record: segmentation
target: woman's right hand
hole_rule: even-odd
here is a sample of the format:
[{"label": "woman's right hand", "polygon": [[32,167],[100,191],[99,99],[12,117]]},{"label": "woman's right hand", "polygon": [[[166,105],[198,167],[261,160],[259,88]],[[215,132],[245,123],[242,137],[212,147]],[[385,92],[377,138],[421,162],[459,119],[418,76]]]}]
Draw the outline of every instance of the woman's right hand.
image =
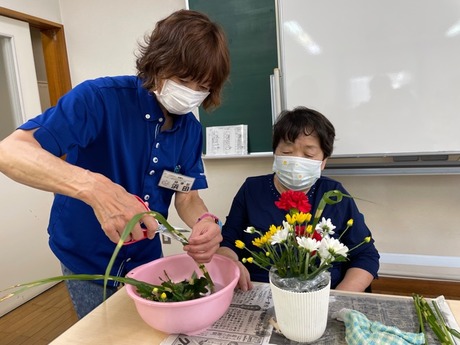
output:
[{"label": "woman's right hand", "polygon": [[[135,215],[146,211],[147,206],[141,202],[136,196],[129,193],[121,186],[113,182],[101,174],[88,172],[88,180],[93,182],[90,187],[91,192],[86,192],[82,200],[87,202],[93,209],[97,219],[101,225],[102,229],[110,240],[116,244],[119,240],[126,225],[131,219]],[[141,220],[147,231],[147,237],[151,240],[154,236],[158,227],[158,223],[153,216],[145,215]],[[143,239],[145,235],[139,222],[132,230],[131,235],[126,241],[134,240],[135,241]]]}]

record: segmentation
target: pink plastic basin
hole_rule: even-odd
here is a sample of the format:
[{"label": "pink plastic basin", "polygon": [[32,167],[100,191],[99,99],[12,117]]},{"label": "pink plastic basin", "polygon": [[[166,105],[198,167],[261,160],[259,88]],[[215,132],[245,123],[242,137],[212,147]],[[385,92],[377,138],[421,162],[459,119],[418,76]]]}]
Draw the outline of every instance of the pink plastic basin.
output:
[{"label": "pink plastic basin", "polygon": [[[138,295],[134,286],[126,285],[128,295],[133,299],[138,312],[142,319],[150,326],[160,331],[171,334],[176,334],[180,333],[190,335],[197,334],[205,330],[222,316],[228,308],[233,297],[234,289],[238,281],[240,272],[235,262],[221,255],[214,255],[213,260],[205,265],[213,281],[218,289],[215,293],[194,300],[179,302],[158,302],[146,300]],[[188,254],[179,254],[158,259],[138,267],[127,273],[128,277],[158,285],[162,282],[159,277],[165,279],[164,270],[173,281],[178,282],[190,278],[194,270],[200,276],[202,276],[197,264]]]}]

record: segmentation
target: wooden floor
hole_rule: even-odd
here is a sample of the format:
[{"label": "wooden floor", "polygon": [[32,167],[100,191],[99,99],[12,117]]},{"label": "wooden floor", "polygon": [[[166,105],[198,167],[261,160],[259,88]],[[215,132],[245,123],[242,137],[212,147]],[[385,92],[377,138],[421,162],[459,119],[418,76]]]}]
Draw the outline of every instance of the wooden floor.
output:
[{"label": "wooden floor", "polygon": [[0,345],[47,345],[62,333],[78,321],[78,319],[72,305],[71,301],[64,283],[59,283],[33,299],[1,317],[0,320]]}]

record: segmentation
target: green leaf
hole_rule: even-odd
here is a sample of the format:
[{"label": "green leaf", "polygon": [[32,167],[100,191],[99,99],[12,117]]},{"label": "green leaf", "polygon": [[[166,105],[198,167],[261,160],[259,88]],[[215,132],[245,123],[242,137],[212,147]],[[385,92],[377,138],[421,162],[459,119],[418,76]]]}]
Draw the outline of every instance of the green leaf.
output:
[{"label": "green leaf", "polygon": [[455,329],[449,327],[448,330],[452,335],[459,339],[460,339],[460,332]]},{"label": "green leaf", "polygon": [[345,194],[338,190],[330,190],[332,191],[325,192],[322,197],[320,202],[316,210],[312,224],[312,228],[315,229],[323,212],[326,205],[333,205],[338,203],[342,201],[343,197],[346,197],[353,198],[349,195]]},{"label": "green leaf", "polygon": [[162,286],[154,285],[131,278],[126,277],[108,276],[102,275],[80,274],[73,275],[68,275],[51,277],[30,282],[26,283],[20,283],[2,290],[0,292],[5,292],[14,289],[16,290],[0,298],[0,302],[12,297],[28,289],[39,286],[54,282],[58,282],[66,280],[94,281],[101,281],[107,278],[107,280],[116,281],[126,284],[128,284],[138,287],[136,288],[149,289],[151,290]]},{"label": "green leaf", "polygon": [[123,231],[117,244],[106,268],[103,281],[104,281],[103,287],[104,285],[103,300],[107,299],[106,298],[106,294],[107,284],[113,265],[118,254],[124,243],[132,231],[134,227],[138,224],[141,218],[150,212],[145,212],[136,215],[128,222]]}]

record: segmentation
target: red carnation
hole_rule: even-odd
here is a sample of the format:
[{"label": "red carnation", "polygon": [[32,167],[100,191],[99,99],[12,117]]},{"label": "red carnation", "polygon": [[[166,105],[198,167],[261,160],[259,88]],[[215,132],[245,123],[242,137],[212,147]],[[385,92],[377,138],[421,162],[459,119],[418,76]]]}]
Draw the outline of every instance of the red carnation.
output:
[{"label": "red carnation", "polygon": [[301,237],[310,237],[318,241],[321,241],[323,237],[322,236],[319,232],[315,230],[311,235],[305,232],[306,227],[303,225],[295,225],[294,229],[295,231],[296,236]]},{"label": "red carnation", "polygon": [[315,230],[313,233],[313,234],[312,238],[318,241],[321,241],[323,237],[322,236],[319,232]]},{"label": "red carnation", "polygon": [[296,236],[301,237],[301,236],[305,236],[305,226],[303,225],[295,225],[295,232]]},{"label": "red carnation", "polygon": [[291,209],[296,209],[300,212],[307,213],[311,210],[311,206],[305,193],[299,191],[295,191],[289,190],[290,191],[283,192],[279,200],[274,203],[279,208],[286,211],[291,211]]}]

